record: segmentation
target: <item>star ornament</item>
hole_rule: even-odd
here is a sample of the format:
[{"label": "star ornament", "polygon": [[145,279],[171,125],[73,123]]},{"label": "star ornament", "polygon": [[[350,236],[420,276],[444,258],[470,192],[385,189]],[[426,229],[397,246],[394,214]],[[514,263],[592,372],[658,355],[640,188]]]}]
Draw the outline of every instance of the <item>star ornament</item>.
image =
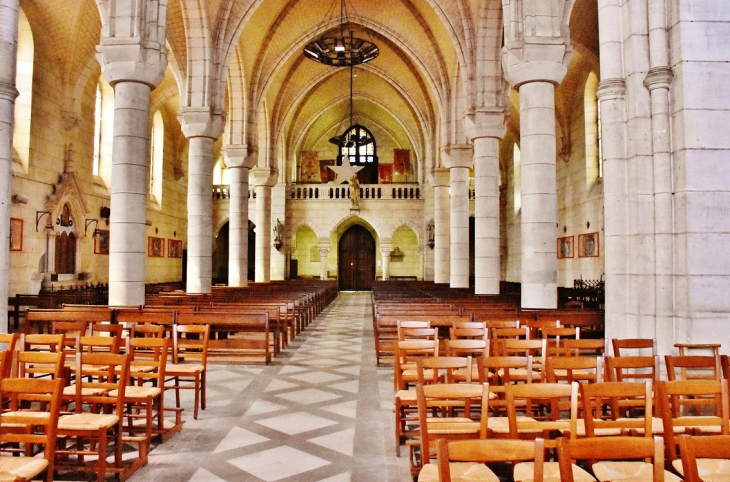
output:
[{"label": "star ornament", "polygon": [[358,166],[356,167],[351,165],[348,158],[344,158],[342,166],[326,166],[332,170],[336,173],[336,179],[332,182],[335,184],[341,184],[347,182],[355,175],[365,167],[363,166]]}]

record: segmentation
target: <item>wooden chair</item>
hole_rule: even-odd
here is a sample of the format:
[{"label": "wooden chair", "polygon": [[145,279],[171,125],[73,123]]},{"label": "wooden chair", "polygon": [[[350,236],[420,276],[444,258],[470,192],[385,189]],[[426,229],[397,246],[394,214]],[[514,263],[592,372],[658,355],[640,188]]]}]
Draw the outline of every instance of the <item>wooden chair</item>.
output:
[{"label": "wooden chair", "polygon": [[[533,382],[539,382],[544,381],[544,368],[543,364],[547,353],[547,340],[543,339],[530,339],[526,340],[518,339],[503,339],[497,346],[496,355],[505,356],[531,356],[533,359],[533,372],[531,375]],[[512,373],[516,376],[518,374]]]},{"label": "wooden chair", "polygon": [[12,353],[16,348],[17,342],[19,337],[18,333],[0,333],[0,344],[5,344],[4,350]]},{"label": "wooden chair", "polygon": [[601,481],[608,480],[616,481],[627,479],[632,481],[650,479],[654,482],[664,482],[665,478],[663,447],[662,439],[658,437],[635,437],[619,436],[576,439],[562,438],[558,440],[558,457],[561,482],[573,482],[577,480],[574,474],[575,461],[582,460],[591,463],[595,461],[614,460],[622,461],[627,460],[639,460],[644,459],[640,479],[620,473],[612,473],[610,479],[601,478],[601,475],[595,473],[595,463],[593,469],[597,479]]},{"label": "wooden chair", "polygon": [[[416,369],[418,383],[425,384],[448,382],[446,383],[457,383],[455,371],[465,371],[467,367],[471,366],[471,357],[447,357],[428,357],[418,360]],[[396,455],[400,457],[400,446],[406,438],[415,436],[418,432],[417,430],[409,430],[407,426],[418,423],[417,396],[415,388],[396,391],[395,402],[395,417]],[[471,383],[470,378],[467,383]]]},{"label": "wooden chair", "polygon": [[[206,382],[208,349],[210,333],[210,325],[194,325],[173,325],[173,363],[166,366],[166,373],[165,390],[174,389],[176,396],[176,409],[180,410],[180,389],[194,389],[194,419],[198,418],[199,407],[204,410],[206,406]],[[177,424],[181,423],[178,410]]]},{"label": "wooden chair", "polygon": [[[130,383],[125,389],[124,400],[125,406],[124,417],[127,422],[123,429],[127,435],[122,438],[123,443],[136,443],[139,448],[139,456],[129,470],[134,471],[147,463],[153,431],[153,418],[157,418],[155,433],[162,434],[164,430],[164,394],[163,390],[168,353],[169,340],[161,338],[128,338],[126,351],[129,356],[129,373]],[[142,421],[141,426],[134,423],[138,420]],[[109,395],[116,395],[112,390]]]},{"label": "wooden chair", "polygon": [[720,380],[722,376],[721,360],[719,355],[706,356],[700,355],[685,355],[683,356],[665,355],[665,362],[667,373],[667,378],[671,381],[676,380],[709,379]]},{"label": "wooden chair", "polygon": [[659,380],[660,371],[659,368],[659,356],[623,356],[619,357],[605,357],[607,380],[620,382],[625,381],[636,381],[649,380],[655,383]]},{"label": "wooden chair", "polygon": [[[419,435],[418,440],[409,442],[410,447],[411,473],[415,478],[420,471],[430,460],[435,453],[436,442],[440,439],[457,440],[457,439],[486,438],[487,428],[489,388],[486,384],[481,385],[471,384],[451,384],[441,383],[428,385],[416,384],[419,420]],[[472,420],[472,411],[480,413],[478,421]]]},{"label": "wooden chair", "polygon": [[[489,339],[450,339],[446,341],[447,346],[446,351],[446,355],[452,357],[468,357],[473,361],[489,353]],[[464,382],[468,380],[479,380],[479,373],[477,364],[473,363],[468,367],[455,371],[456,381],[460,382]]]},{"label": "wooden chair", "polygon": [[667,462],[678,467],[680,462],[678,453],[676,436],[682,432],[701,435],[713,434],[730,435],[730,407],[728,397],[728,380],[678,380],[676,381],[660,381],[657,385],[657,395],[663,423],[663,435]]},{"label": "wooden chair", "polygon": [[[98,482],[104,482],[108,470],[121,474],[124,470],[122,462],[122,419],[124,408],[124,394],[129,378],[129,360],[127,355],[104,353],[81,353],[76,360],[75,395],[75,413],[61,416],[58,423],[58,438],[63,438],[65,445],[57,450],[56,466],[60,469],[75,470],[96,473]],[[109,447],[113,447],[114,459],[113,467],[107,468],[107,455]],[[77,464],[71,463],[71,456],[76,457]],[[86,456],[90,457],[92,461],[84,462]]]},{"label": "wooden chair", "polygon": [[165,326],[161,325],[151,324],[132,324],[130,328],[130,337],[133,338],[149,337],[156,338],[163,338],[165,331]]},{"label": "wooden chair", "polygon": [[548,383],[558,383],[563,382],[572,383],[573,381],[598,382],[602,382],[604,373],[603,362],[603,357],[587,357],[565,356],[552,356],[547,359],[545,367],[545,378]]},{"label": "wooden chair", "polygon": [[[576,437],[578,429],[578,384],[574,382],[570,384],[558,383],[537,383],[506,386],[506,397],[508,409],[509,435],[511,439],[526,439],[544,438],[546,447],[555,449],[556,443],[554,436],[560,434],[566,434],[571,437]],[[534,471],[533,463],[521,462],[514,466],[514,480],[528,480]],[[543,466],[544,480],[556,482],[560,477],[560,470],[557,462],[547,462]],[[574,466],[573,471],[576,478],[581,481],[592,481],[591,476],[578,466]],[[567,416],[563,416],[563,405],[568,407]],[[525,414],[521,417],[516,416],[518,409]]]},{"label": "wooden chair", "polygon": [[0,379],[9,377],[13,371],[13,356],[14,352],[6,350],[4,351],[0,351]]},{"label": "wooden chair", "polygon": [[652,382],[602,382],[590,384],[580,384],[580,391],[583,416],[579,421],[577,436],[583,437],[609,436],[642,434],[646,436],[652,433],[655,422],[653,409]]},{"label": "wooden chair", "polygon": [[61,334],[23,334],[20,345],[22,351],[37,351],[58,352],[63,351],[65,344],[65,336],[62,332]]},{"label": "wooden chair", "polygon": [[682,461],[680,474],[686,482],[706,482],[730,479],[730,436],[721,435],[707,436],[699,436],[679,435],[678,442]]},{"label": "wooden chair", "polygon": [[[613,355],[615,357],[619,357],[628,355],[635,356],[648,356],[647,351],[650,351],[650,356],[657,356],[658,354],[656,338],[635,338],[617,339],[612,339]],[[631,350],[631,353],[627,353],[626,350]]]},{"label": "wooden chair", "polygon": [[545,454],[543,439],[539,438],[533,441],[504,439],[500,440],[485,439],[452,441],[440,439],[437,445],[438,473],[433,463],[425,466],[419,475],[419,482],[448,482],[459,480],[475,480],[497,482],[501,479],[489,468],[484,464],[497,463],[534,462],[534,472],[530,478],[531,482],[543,482],[543,467]]},{"label": "wooden chair", "polygon": [[491,435],[503,437],[509,435],[509,426],[507,414],[507,403],[505,395],[505,387],[514,382],[521,383],[532,383],[532,356],[521,357],[484,356],[477,359],[480,383],[489,383],[490,391],[490,409],[492,413],[488,420],[488,428]]},{"label": "wooden chair", "polygon": [[18,351],[16,354],[16,365],[14,368],[14,376],[20,378],[42,378],[55,379],[64,377],[65,355],[63,352],[46,352],[24,351]]},{"label": "wooden chair", "polygon": [[546,340],[546,344],[548,356],[562,355],[564,351],[563,341],[570,339],[580,339],[580,327],[571,327],[559,326],[557,327],[545,327],[540,330],[541,337]]},{"label": "wooden chair", "polygon": [[[59,378],[54,380],[23,378],[7,378],[0,380],[0,405],[9,407],[9,411],[5,411],[0,418],[0,446],[3,451],[18,444],[18,449],[13,451],[15,455],[30,454],[31,456],[0,457],[0,472],[12,476],[5,480],[25,481],[33,479],[45,471],[45,480],[49,482],[53,481],[57,433],[63,380]],[[21,408],[21,401],[35,401],[32,412]],[[43,457],[35,456],[34,450],[38,446],[43,446]],[[18,427],[26,427],[20,431]]]},{"label": "wooden chair", "polygon": [[606,340],[602,338],[600,339],[571,339],[570,338],[562,340],[563,352],[563,356],[604,356],[606,352]]},{"label": "wooden chair", "polygon": [[439,340],[435,331],[430,337],[430,339],[397,341],[395,345],[395,352],[394,383],[396,391],[407,389],[409,384],[416,383],[418,376],[416,368],[418,358],[439,356]]}]

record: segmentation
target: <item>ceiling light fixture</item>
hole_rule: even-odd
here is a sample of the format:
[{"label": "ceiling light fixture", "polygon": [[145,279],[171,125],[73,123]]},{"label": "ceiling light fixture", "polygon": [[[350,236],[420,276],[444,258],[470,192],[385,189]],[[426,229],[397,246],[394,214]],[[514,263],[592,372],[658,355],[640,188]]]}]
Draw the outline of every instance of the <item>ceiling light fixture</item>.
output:
[{"label": "ceiling light fixture", "polygon": [[344,67],[362,64],[375,59],[379,53],[379,48],[372,42],[354,36],[351,30],[349,36],[345,36],[345,0],[340,0],[341,6],[339,35],[335,36],[327,34],[307,44],[302,51],[306,57],[326,65]]}]

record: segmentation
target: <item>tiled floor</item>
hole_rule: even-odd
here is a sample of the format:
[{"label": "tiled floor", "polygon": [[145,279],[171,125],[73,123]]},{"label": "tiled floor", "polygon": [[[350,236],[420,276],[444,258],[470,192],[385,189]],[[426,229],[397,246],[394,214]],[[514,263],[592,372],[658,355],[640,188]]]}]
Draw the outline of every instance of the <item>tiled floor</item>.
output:
[{"label": "tiled floor", "polygon": [[345,482],[410,481],[407,454],[397,459],[394,454],[392,368],[377,368],[375,362],[370,293],[343,292],[271,366],[209,365],[208,405],[197,421],[192,419],[192,400],[186,398],[185,425],[182,431],[152,451],[148,465],[133,476],[130,482],[165,481],[214,482],[219,481]]}]

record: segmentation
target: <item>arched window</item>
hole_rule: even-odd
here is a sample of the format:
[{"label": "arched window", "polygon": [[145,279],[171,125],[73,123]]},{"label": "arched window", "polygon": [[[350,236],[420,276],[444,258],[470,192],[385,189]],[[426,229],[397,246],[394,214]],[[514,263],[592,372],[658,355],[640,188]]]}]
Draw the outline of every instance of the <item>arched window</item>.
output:
[{"label": "arched window", "polygon": [[97,83],[94,117],[95,122],[94,125],[94,148],[92,170],[93,176],[99,176],[100,170],[100,165],[102,141],[102,119],[103,115],[102,110],[102,97],[100,85]]},{"label": "arched window", "polygon": [[230,185],[230,175],[229,170],[226,166],[224,161],[222,157],[214,164],[213,179],[213,185]]},{"label": "arched window", "polygon": [[152,128],[150,138],[150,192],[152,200],[161,206],[162,202],[163,157],[164,131],[164,125],[161,112],[158,110],[153,117]]},{"label": "arched window", "polygon": [[521,152],[519,146],[515,142],[513,149],[513,177],[514,189],[513,193],[514,197],[514,211],[516,215],[521,209]]},{"label": "arched window", "polygon": [[367,184],[374,184],[378,183],[378,165],[377,148],[375,140],[371,133],[365,127],[358,125],[354,125],[348,129],[342,138],[342,142],[340,146],[340,153],[337,159],[337,165],[341,165],[347,161],[351,165],[364,167],[358,174],[359,182]]},{"label": "arched window", "polygon": [[110,186],[111,184],[111,164],[113,144],[114,95],[114,90],[104,78],[100,76],[98,81],[95,100],[94,123],[94,137],[93,141],[94,153],[92,164],[92,169],[95,181]]},{"label": "arched window", "polygon": [[589,187],[598,179],[602,177],[602,159],[601,136],[600,113],[600,107],[597,101],[596,92],[598,85],[598,78],[592,71],[587,77],[584,93],[585,144],[586,154],[586,181]]},{"label": "arched window", "polygon": [[32,94],[34,55],[34,44],[33,35],[27,19],[21,7],[19,14],[16,72],[16,84],[19,94],[15,101],[13,143],[15,161],[24,172],[28,171],[29,162]]}]

